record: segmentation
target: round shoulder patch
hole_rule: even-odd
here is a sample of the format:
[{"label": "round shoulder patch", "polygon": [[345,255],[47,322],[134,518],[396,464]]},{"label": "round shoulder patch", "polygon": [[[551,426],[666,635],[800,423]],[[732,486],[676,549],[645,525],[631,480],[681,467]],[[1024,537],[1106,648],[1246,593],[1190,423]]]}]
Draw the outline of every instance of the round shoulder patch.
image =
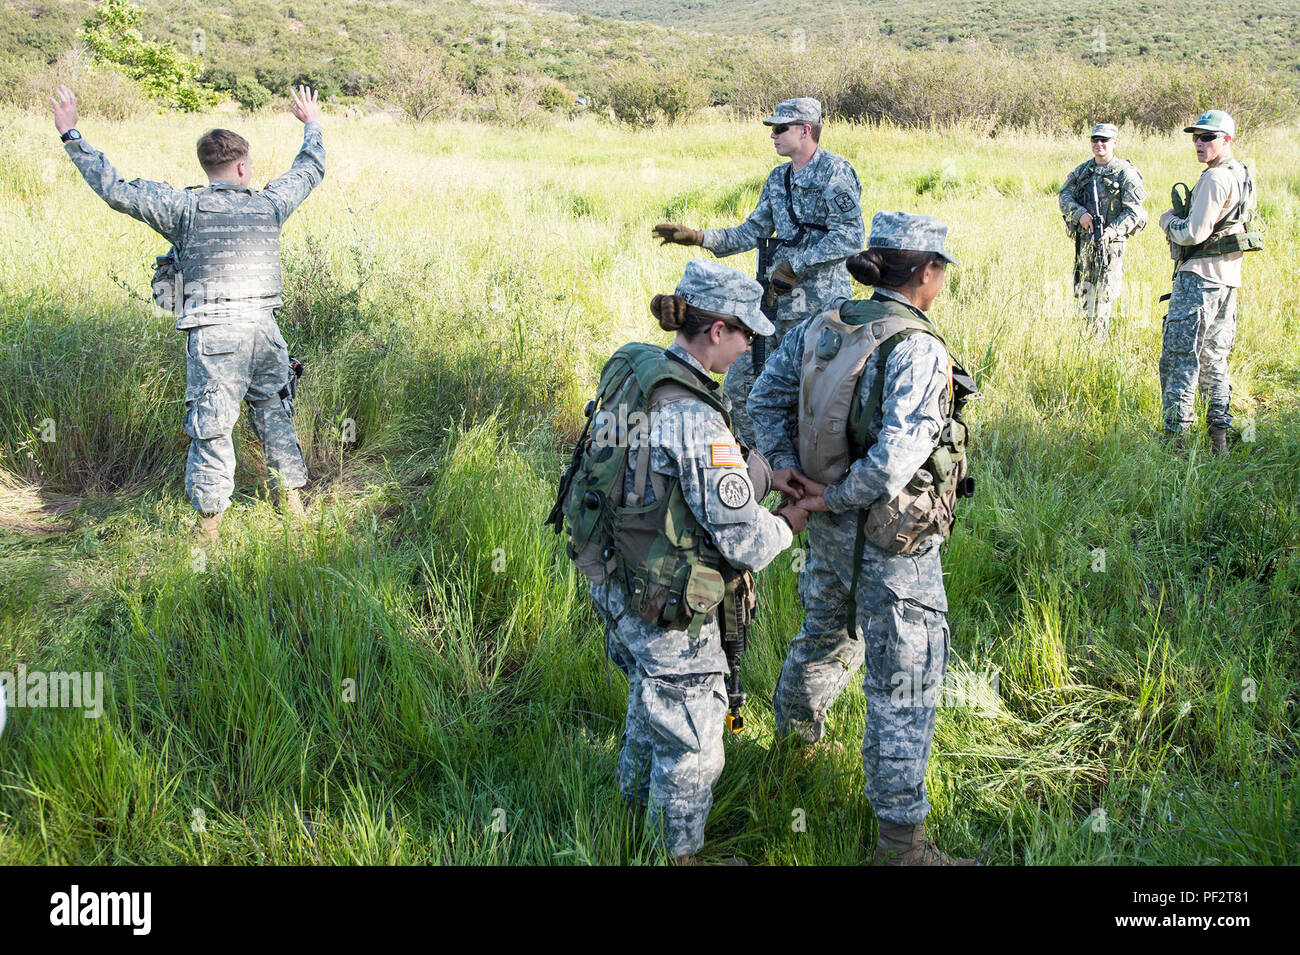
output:
[{"label": "round shoulder patch", "polygon": [[730,472],[722,476],[718,483],[718,494],[721,501],[725,506],[731,509],[740,509],[748,503],[751,497],[751,489],[748,481],[745,476],[738,472]]}]

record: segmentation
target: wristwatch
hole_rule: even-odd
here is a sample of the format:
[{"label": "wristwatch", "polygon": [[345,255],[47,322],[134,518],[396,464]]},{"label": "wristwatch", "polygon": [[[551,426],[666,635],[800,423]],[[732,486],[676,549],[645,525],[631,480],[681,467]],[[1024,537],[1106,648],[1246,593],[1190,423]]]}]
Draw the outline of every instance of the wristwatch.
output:
[{"label": "wristwatch", "polygon": [[82,138],[80,132],[75,128],[73,128],[68,130],[61,135],[61,141],[66,144],[70,142],[79,140]]}]

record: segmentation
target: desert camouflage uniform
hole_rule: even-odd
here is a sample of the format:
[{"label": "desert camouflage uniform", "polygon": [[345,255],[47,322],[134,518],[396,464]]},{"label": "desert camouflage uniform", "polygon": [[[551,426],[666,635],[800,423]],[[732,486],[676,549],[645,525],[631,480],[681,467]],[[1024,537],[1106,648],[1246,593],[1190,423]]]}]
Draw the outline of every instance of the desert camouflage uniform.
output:
[{"label": "desert camouflage uniform", "polygon": [[[715,615],[711,615],[696,636],[647,623],[639,618],[622,586],[614,582],[590,587],[592,596],[607,624],[607,654],[629,681],[628,711],[618,769],[621,793],[629,800],[649,807],[649,818],[665,850],[675,856],[693,855],[701,847],[712,800],[712,788],[724,768],[723,736],[727,702],[724,673],[728,670]],[[687,506],[724,558],[735,567],[757,572],[792,543],[790,526],[763,509],[752,492],[739,508],[723,503],[718,486],[724,475],[740,475],[750,484],[744,468],[710,466],[710,445],[735,443],[722,415],[698,400],[685,397],[664,402],[655,414],[647,448],[629,447],[627,468],[630,491],[639,454],[652,453],[651,470],[665,478],[678,480]],[[667,349],[717,388],[699,362],[675,344]],[[652,487],[643,503],[648,507],[654,500]]]},{"label": "desert camouflage uniform", "polygon": [[324,176],[324,154],[320,126],[316,122],[305,124],[304,143],[290,170],[259,191],[220,180],[203,189],[178,190],[165,183],[121,180],[105,156],[82,139],[67,144],[67,152],[92,189],[116,210],[141,220],[176,246],[186,273],[201,272],[203,280],[185,281],[184,310],[175,327],[188,332],[185,430],[192,439],[186,467],[186,491],[196,511],[215,514],[227,508],[234,490],[235,457],[231,435],[243,399],[250,405],[250,424],[263,445],[268,468],[277,473],[283,487],[298,488],[307,482],[307,470],[292,422],[293,406],[286,389],[290,377],[287,347],[274,319],[282,304],[278,251],[279,228]]},{"label": "desert camouflage uniform", "polygon": [[[1103,167],[1091,159],[1079,165],[1069,174],[1058,195],[1060,210],[1076,243],[1074,290],[1076,301],[1093,323],[1093,330],[1102,335],[1106,334],[1115,302],[1119,300],[1122,288],[1123,256],[1127,239],[1145,227],[1149,218],[1143,206],[1146,194],[1141,174],[1130,162],[1116,157]],[[1091,233],[1081,232],[1077,221],[1086,211],[1095,214],[1093,194],[1094,178],[1096,182],[1103,223],[1103,243],[1110,261],[1102,264],[1102,279],[1095,288],[1091,278],[1097,252]]]},{"label": "desert camouflage uniform", "polygon": [[[860,201],[860,182],[848,160],[819,148],[805,167],[795,172],[791,162],[774,168],[766,180],[757,206],[743,224],[732,228],[703,230],[703,246],[720,258],[755,249],[760,239],[774,235],[791,245],[781,246],[773,257],[773,267],[787,258],[798,280],[793,290],[778,300],[775,339],[769,343],[769,353],[791,327],[823,311],[833,299],[851,297],[850,280],[843,260],[862,249],[864,230]],[[753,447],[754,433],[745,404],[754,379],[751,352],[746,352],[731,366],[724,380],[724,392],[731,403],[734,428],[744,443]],[[802,238],[789,213],[790,202],[804,228]],[[785,185],[787,169],[791,172],[789,197]],[[825,231],[808,228],[809,224],[826,227]]]},{"label": "desert camouflage uniform", "polygon": [[[864,662],[863,688],[868,708],[862,749],[867,795],[878,818],[901,825],[920,823],[929,811],[924,780],[935,720],[935,695],[946,671],[950,641],[940,555],[941,538],[935,537],[913,555],[890,554],[865,541],[857,598],[858,639],[848,633],[845,620],[859,510],[894,499],[934,450],[944,421],[949,359],[944,346],[931,335],[916,334],[903,339],[889,355],[881,408],[868,431],[875,440],[867,456],[854,462],[848,474],[824,493],[829,512],[812,512],[808,525],[809,555],[798,585],[806,616],[801,630],[792,642],[773,699],[778,734],[793,734],[811,742],[823,737],[826,712]],[[798,466],[796,427],[806,324],[789,332],[755,384],[749,404],[760,447],[775,469]],[[876,362],[868,361],[859,383],[859,399],[867,402],[876,373]],[[874,296],[908,303],[904,296],[882,288]]]}]

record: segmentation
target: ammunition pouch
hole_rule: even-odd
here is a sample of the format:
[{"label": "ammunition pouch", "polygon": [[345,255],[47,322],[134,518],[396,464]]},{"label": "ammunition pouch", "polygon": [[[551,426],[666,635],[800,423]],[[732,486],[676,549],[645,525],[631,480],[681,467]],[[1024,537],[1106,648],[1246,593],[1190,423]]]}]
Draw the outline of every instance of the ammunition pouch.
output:
[{"label": "ammunition pouch", "polygon": [[153,301],[158,308],[181,316],[184,307],[183,278],[180,268],[176,249],[173,245],[165,255],[155,257],[155,269],[150,283]]}]

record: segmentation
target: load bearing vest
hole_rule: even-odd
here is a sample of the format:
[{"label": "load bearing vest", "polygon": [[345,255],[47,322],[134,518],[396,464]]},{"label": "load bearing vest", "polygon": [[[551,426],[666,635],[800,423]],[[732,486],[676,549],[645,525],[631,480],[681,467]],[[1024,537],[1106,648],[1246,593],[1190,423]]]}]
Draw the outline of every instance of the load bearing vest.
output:
[{"label": "load bearing vest", "polygon": [[[562,477],[558,496],[548,521],[558,532],[567,524],[567,553],[585,576],[598,585],[613,582],[624,587],[639,617],[645,622],[698,635],[709,613],[718,607],[740,576],[727,564],[687,505],[678,480],[657,473],[651,468],[650,415],[667,401],[690,396],[718,411],[731,426],[718,386],[703,383],[690,369],[667,356],[661,347],[633,342],[620,348],[604,366],[595,399],[587,405],[587,422],[575,448],[570,467]],[[636,468],[628,485],[629,448],[637,446]]]},{"label": "load bearing vest", "polygon": [[[1239,183],[1239,200],[1227,214],[1217,222],[1211,235],[1203,242],[1185,248],[1181,258],[1184,262],[1193,259],[1262,249],[1264,244],[1262,230],[1256,222],[1257,200],[1252,176],[1249,167],[1233,158],[1224,162],[1221,166],[1236,175]],[[1186,208],[1180,212],[1177,207],[1180,199],[1179,186],[1185,191],[1187,187],[1180,182],[1174,186],[1175,212],[1185,219],[1190,210],[1190,194],[1185,201]]]},{"label": "load bearing vest", "polygon": [[[822,484],[833,484],[845,476],[854,461],[868,454],[875,441],[869,430],[883,404],[886,363],[894,348],[912,334],[928,334],[947,346],[935,327],[898,301],[878,300],[848,302],[815,317],[806,334],[799,396],[798,449],[801,471]],[[856,633],[856,592],[866,540],[888,553],[911,554],[936,535],[945,536],[951,531],[957,498],[973,495],[973,480],[967,476],[967,429],[961,418],[961,408],[976,392],[973,382],[961,368],[948,363],[948,389],[943,397],[944,424],[931,455],[895,499],[859,512],[847,622],[850,633]],[[874,358],[876,367],[869,394],[862,400],[859,385],[866,363]]]},{"label": "load bearing vest", "polygon": [[185,240],[176,253],[177,265],[183,276],[185,298],[211,302],[256,302],[282,294],[280,251],[280,223],[274,207],[269,200],[245,187],[223,183],[198,192]]}]

